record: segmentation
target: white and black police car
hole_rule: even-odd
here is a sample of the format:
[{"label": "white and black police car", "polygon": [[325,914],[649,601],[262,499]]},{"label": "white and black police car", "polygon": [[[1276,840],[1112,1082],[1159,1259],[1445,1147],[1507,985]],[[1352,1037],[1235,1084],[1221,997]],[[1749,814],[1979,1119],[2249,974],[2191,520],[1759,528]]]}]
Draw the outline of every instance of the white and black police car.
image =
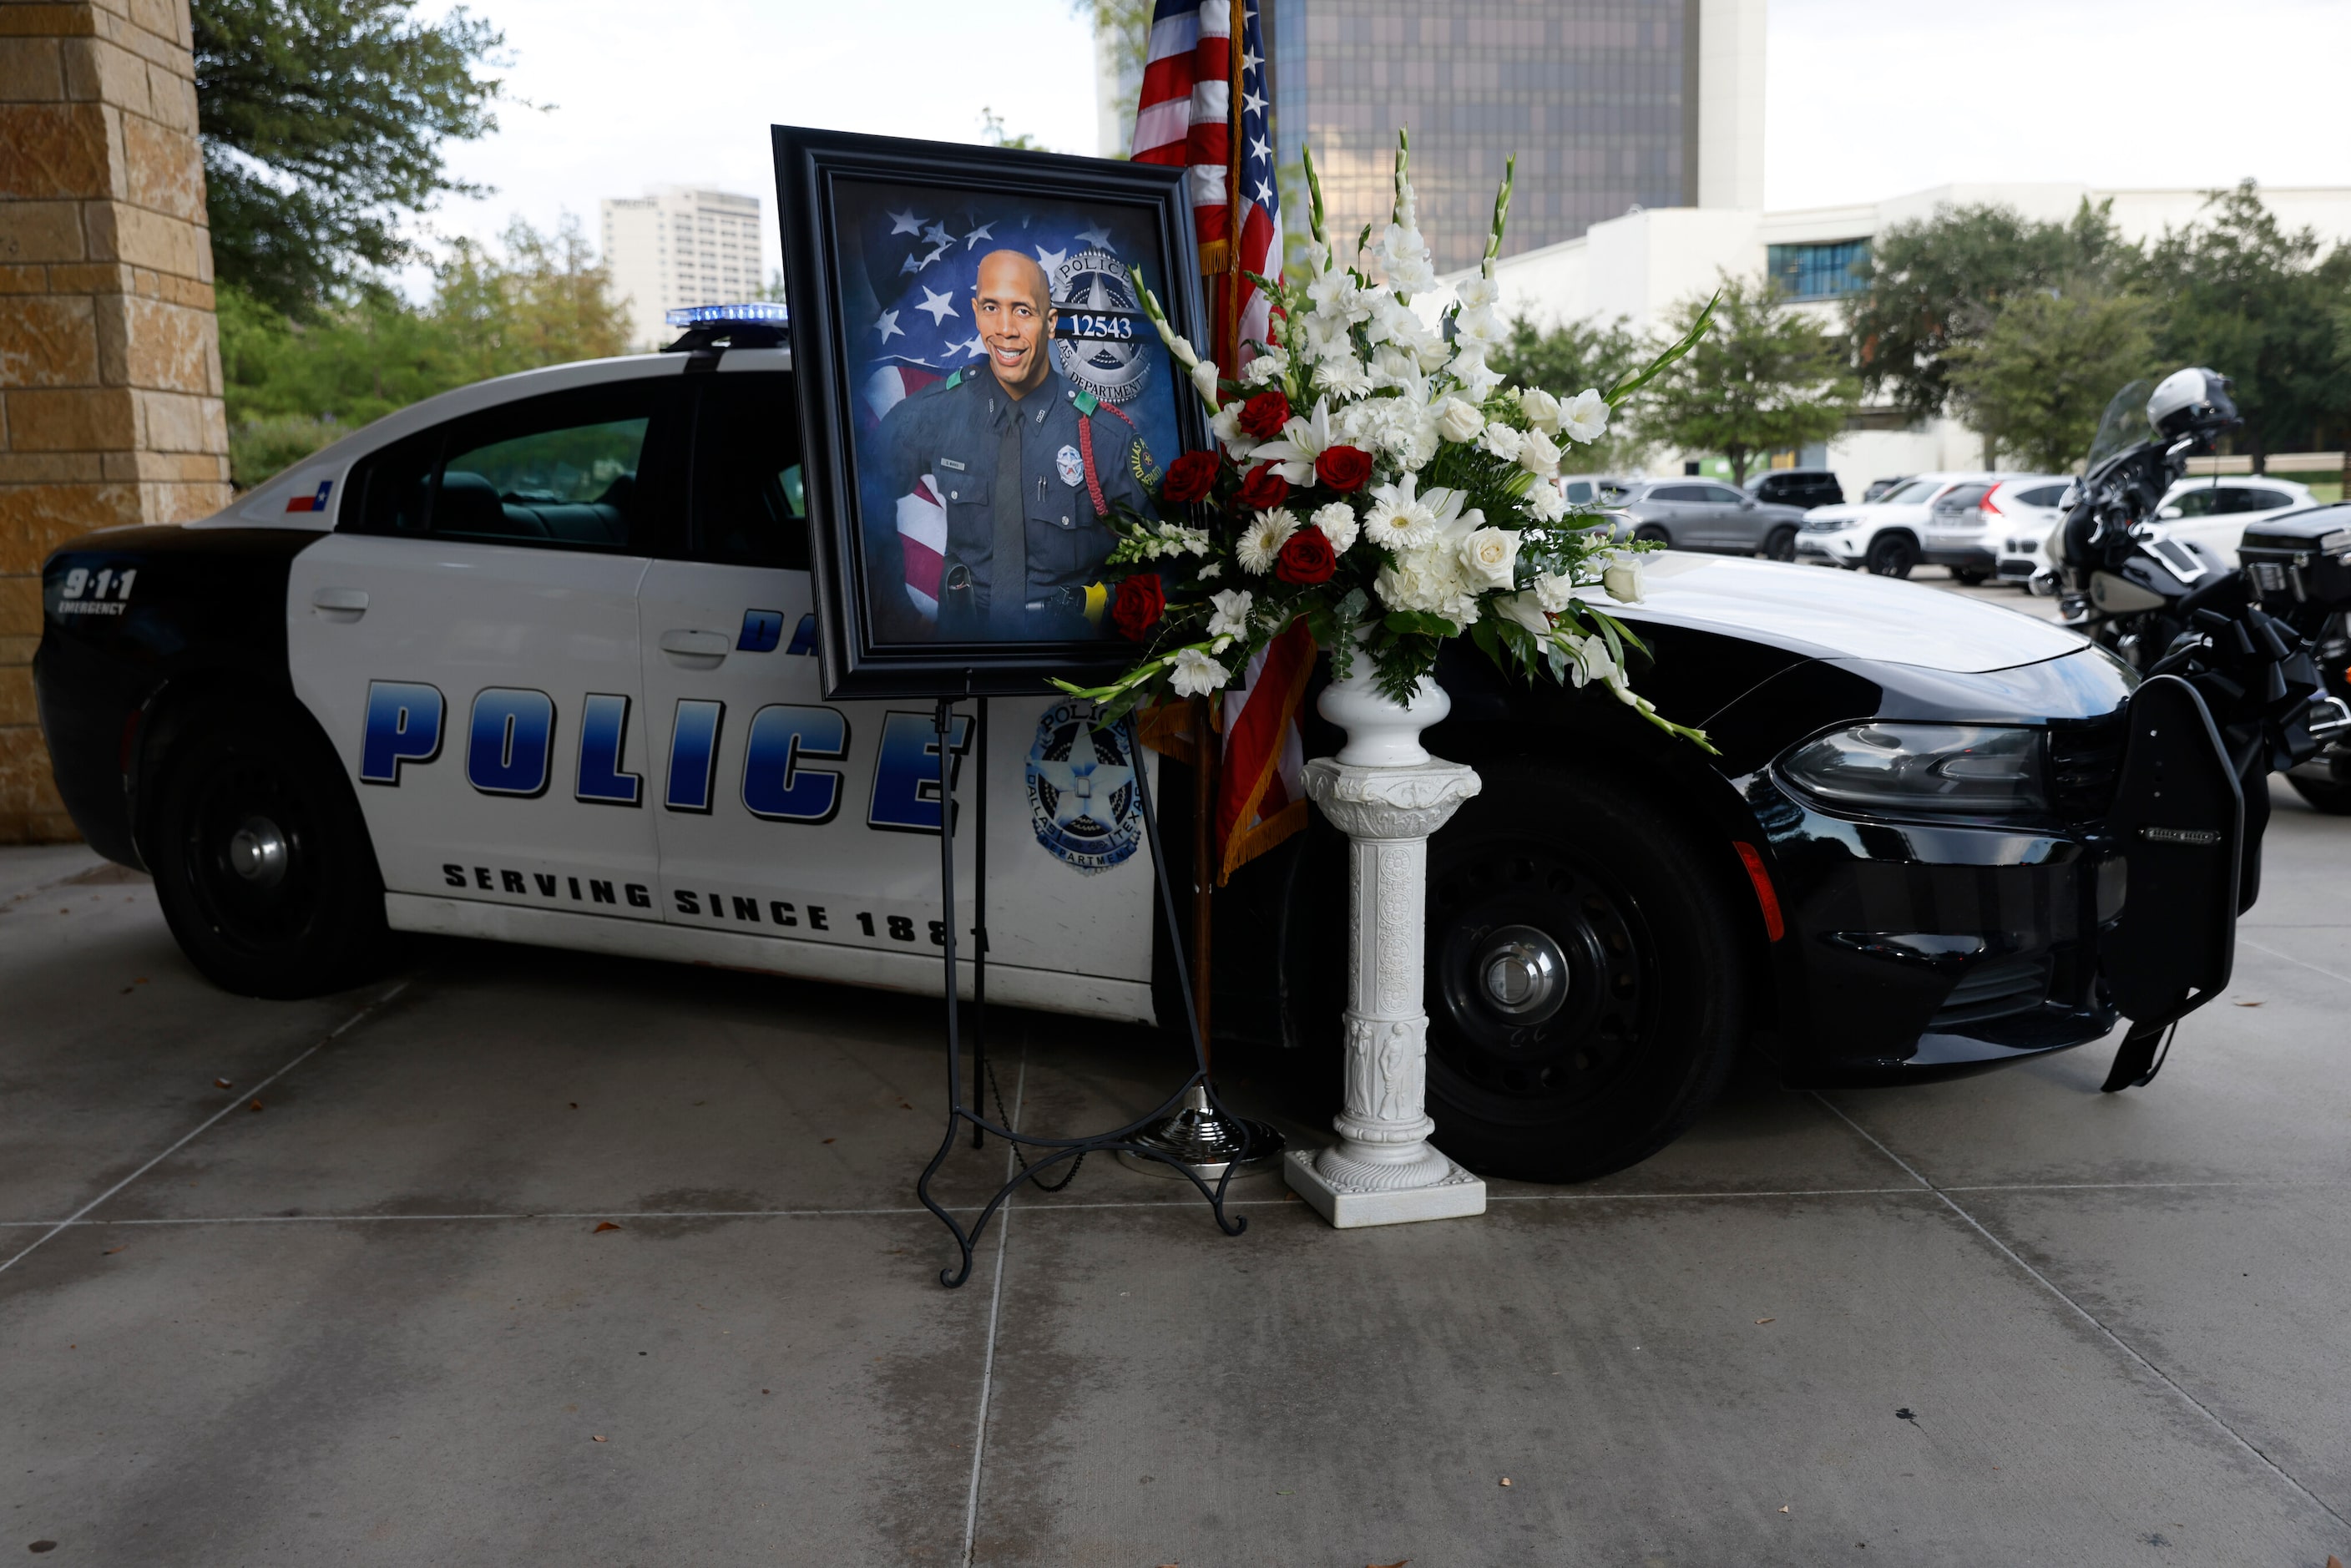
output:
[{"label": "white and black police car", "polygon": [[[925,709],[823,699],[817,669],[790,359],[773,323],[716,321],[671,352],[550,368],[466,387],[403,410],[319,452],[202,523],[92,533],[47,559],[37,690],[60,792],[91,845],[152,875],[172,933],[201,971],[235,991],[287,998],[348,986],[387,959],[393,932],[439,933],[702,963],[916,992],[937,984],[936,741]],[[1479,768],[1485,789],[1432,843],[1427,915],[1428,1094],[1441,1145],[1479,1169],[1567,1181],[1631,1164],[1676,1136],[1751,1050],[1795,1085],[1930,1082],[2092,1041],[2116,1025],[2095,939],[2122,906],[2130,848],[2106,827],[2135,675],[2069,631],[1917,586],[1745,559],[1655,557],[1646,603],[1623,608],[1656,653],[1640,683],[1667,714],[1708,728],[1721,755],[1662,737],[1604,694],[1508,684],[1474,653],[1440,672],[1454,706],[1431,748]],[[994,703],[990,989],[999,1000],[1089,1019],[1168,1019],[1169,974],[1126,744],[1064,701]],[[1334,1050],[1345,937],[1342,846],[1322,823],[1243,870],[1217,904],[1218,1032],[1290,1049]],[[1184,820],[1186,780],[1168,768],[1166,816]]]}]

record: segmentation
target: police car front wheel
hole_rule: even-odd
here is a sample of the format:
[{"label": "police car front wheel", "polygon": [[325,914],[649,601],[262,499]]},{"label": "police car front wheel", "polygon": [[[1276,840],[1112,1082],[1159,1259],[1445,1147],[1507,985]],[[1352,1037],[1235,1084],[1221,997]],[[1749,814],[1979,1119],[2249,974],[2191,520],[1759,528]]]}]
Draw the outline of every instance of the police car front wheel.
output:
[{"label": "police car front wheel", "polygon": [[1589,1179],[1642,1160],[1679,1135],[1722,1087],[1744,1034],[1747,967],[1734,913],[1741,906],[1703,843],[1622,786],[1542,764],[1481,765],[1486,787],[1430,844],[1427,917],[1428,1103],[1439,1146],[1474,1170],[1547,1183]]},{"label": "police car front wheel", "polygon": [[383,956],[386,945],[381,878],[350,787],[325,741],[296,712],[261,714],[209,705],[166,722],[147,788],[153,805],[143,847],[167,921],[183,951],[210,980],[235,993],[296,998],[337,990],[360,980]]}]

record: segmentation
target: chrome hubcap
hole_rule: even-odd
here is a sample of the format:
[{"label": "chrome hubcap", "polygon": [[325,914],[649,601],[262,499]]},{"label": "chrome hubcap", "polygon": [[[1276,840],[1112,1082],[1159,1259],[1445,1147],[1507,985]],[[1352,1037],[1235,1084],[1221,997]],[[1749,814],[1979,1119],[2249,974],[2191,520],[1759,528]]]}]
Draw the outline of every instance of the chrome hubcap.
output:
[{"label": "chrome hubcap", "polygon": [[228,840],[227,859],[232,871],[249,884],[264,888],[276,886],[286,875],[289,856],[287,842],[277,825],[266,817],[248,816]]},{"label": "chrome hubcap", "polygon": [[1505,926],[1491,933],[1475,967],[1484,990],[1487,1003],[1517,1023],[1538,1024],[1556,1011],[1566,998],[1570,976],[1565,957],[1549,936],[1532,926]]}]

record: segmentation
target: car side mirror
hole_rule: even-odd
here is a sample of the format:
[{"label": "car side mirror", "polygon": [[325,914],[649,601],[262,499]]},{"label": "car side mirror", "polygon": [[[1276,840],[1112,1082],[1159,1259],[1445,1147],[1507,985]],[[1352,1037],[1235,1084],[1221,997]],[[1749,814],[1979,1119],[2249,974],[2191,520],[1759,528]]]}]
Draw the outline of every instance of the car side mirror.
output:
[{"label": "car side mirror", "polygon": [[2157,514],[2158,520],[2175,520],[2184,516],[2182,508],[2176,505],[2162,507]]},{"label": "car side mirror", "polygon": [[1752,509],[1757,504],[1753,497],[1748,497],[1741,499],[1740,505],[1741,509]]}]

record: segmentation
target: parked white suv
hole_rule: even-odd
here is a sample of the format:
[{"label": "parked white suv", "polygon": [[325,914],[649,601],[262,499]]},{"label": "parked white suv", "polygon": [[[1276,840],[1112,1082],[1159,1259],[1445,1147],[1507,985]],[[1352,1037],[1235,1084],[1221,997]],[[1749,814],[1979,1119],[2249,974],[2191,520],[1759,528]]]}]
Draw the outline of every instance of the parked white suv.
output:
[{"label": "parked white suv", "polygon": [[2184,479],[2174,485],[2160,501],[2153,526],[2158,536],[2191,541],[2214,550],[2231,568],[2238,564],[2237,547],[2245,526],[2273,516],[2318,504],[2306,486],[2257,475],[2220,478],[2209,476]]},{"label": "parked white suv", "polygon": [[1929,473],[1914,476],[1874,502],[1816,507],[1804,516],[1796,542],[1796,559],[1904,579],[1928,557],[1928,528],[1935,505],[1962,485],[1989,486],[2014,476],[1985,471]]}]

